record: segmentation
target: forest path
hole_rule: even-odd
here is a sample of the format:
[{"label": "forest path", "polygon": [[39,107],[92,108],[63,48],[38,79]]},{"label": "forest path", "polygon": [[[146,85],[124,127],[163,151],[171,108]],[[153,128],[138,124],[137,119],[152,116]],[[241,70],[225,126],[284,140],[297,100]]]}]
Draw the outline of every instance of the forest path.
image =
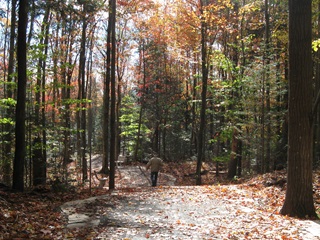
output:
[{"label": "forest path", "polygon": [[[145,170],[145,165],[141,164],[131,165],[127,165],[122,163],[121,165],[117,164],[116,165],[115,173],[116,179],[115,178],[116,189],[143,187],[151,186],[150,171]],[[158,185],[166,186],[170,186],[175,185],[176,178],[169,174],[164,173],[160,171],[158,179]],[[95,155],[92,159],[92,171],[99,172],[101,168],[102,162],[102,155]],[[95,181],[93,185],[98,185],[96,177],[92,179]],[[108,181],[105,185],[108,186]]]},{"label": "forest path", "polygon": [[[160,186],[155,188],[149,187],[148,174],[138,167],[132,166],[119,167],[117,185],[121,182],[123,188],[109,192],[105,195],[66,203],[61,208],[68,218],[68,232],[77,231],[77,236],[81,235],[83,239],[209,239],[320,239],[320,221],[304,221],[282,216],[276,213],[274,209],[269,209],[270,196],[263,196],[254,193],[243,185],[208,186],[164,186],[166,177],[160,177]],[[277,194],[276,190],[272,190]]]}]

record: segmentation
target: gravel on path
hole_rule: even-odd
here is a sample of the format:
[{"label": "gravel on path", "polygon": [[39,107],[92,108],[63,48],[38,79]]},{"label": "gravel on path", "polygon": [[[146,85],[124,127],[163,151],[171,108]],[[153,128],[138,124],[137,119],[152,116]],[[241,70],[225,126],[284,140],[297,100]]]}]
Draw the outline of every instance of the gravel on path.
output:
[{"label": "gravel on path", "polygon": [[[320,221],[300,220],[279,215],[275,212],[264,211],[260,198],[253,197],[252,193],[246,189],[241,189],[237,185],[219,186],[185,186],[181,187],[173,186],[174,178],[170,176],[162,177],[163,183],[169,183],[165,186],[150,187],[145,175],[141,173],[141,169],[130,167],[124,167],[118,171],[121,171],[121,178],[117,180],[124,187],[112,191],[105,195],[84,200],[66,203],[61,208],[68,218],[68,229],[86,228],[88,233],[85,239],[132,239],[136,240],[143,239],[283,239],[298,239],[315,240],[320,239]],[[134,174],[134,178],[129,178],[130,174]],[[166,182],[166,178],[171,180]],[[136,180],[130,182],[130,179]]]}]

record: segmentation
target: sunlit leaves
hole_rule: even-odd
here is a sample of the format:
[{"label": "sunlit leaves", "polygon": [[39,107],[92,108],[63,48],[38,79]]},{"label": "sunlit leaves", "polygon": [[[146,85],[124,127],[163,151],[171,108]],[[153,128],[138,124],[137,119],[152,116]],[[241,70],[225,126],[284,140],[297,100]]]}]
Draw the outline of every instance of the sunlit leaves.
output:
[{"label": "sunlit leaves", "polygon": [[[0,124],[7,124],[14,125],[14,121],[12,119],[8,118],[0,118]],[[2,134],[4,133],[3,131]]]},{"label": "sunlit leaves", "polygon": [[222,69],[227,72],[231,72],[234,71],[234,63],[226,56],[220,51],[216,50],[218,51],[214,51],[212,54],[213,63],[212,64],[216,67]]},{"label": "sunlit leaves", "polygon": [[260,1],[254,1],[250,2],[245,5],[241,7],[240,12],[239,10],[240,15],[244,15],[244,13],[246,14],[260,11],[262,6],[264,5],[262,4],[264,4],[262,0],[258,0]]},{"label": "sunlit leaves", "polygon": [[0,102],[0,107],[2,107],[7,108],[11,106],[11,107],[16,105],[16,100],[11,98],[7,98],[5,99],[1,99]]},{"label": "sunlit leaves", "polygon": [[312,47],[313,51],[317,52],[320,46],[320,39],[316,39],[318,40],[314,40],[312,43]]},{"label": "sunlit leaves", "polygon": [[[139,125],[139,115],[141,108],[142,107],[134,102],[134,98],[131,96],[125,96],[122,102],[121,115],[119,120],[121,124],[121,136],[126,139],[127,145],[127,154],[133,154],[134,148],[138,137]],[[150,141],[147,137],[150,132],[145,123],[146,122],[142,122],[140,128],[140,135],[143,136],[143,140],[146,141]]]}]

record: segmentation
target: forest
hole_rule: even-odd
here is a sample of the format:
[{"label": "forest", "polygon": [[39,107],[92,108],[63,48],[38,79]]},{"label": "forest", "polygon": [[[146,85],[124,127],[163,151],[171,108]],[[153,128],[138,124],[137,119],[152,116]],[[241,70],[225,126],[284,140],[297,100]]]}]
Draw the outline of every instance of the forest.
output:
[{"label": "forest", "polygon": [[317,217],[313,201],[312,171],[317,169],[320,163],[320,45],[320,0],[108,0],[45,0],[0,0],[0,127],[0,183],[20,193],[40,186],[60,184],[67,187],[76,182],[78,186],[91,186],[92,176],[92,157],[98,155],[102,157],[99,174],[108,176],[109,190],[116,187],[116,167],[120,160],[127,164],[146,163],[153,154],[158,154],[165,163],[193,162],[194,185],[202,185],[203,164],[208,163],[216,173],[231,181],[236,179],[288,169],[286,199],[281,213],[301,217]]}]

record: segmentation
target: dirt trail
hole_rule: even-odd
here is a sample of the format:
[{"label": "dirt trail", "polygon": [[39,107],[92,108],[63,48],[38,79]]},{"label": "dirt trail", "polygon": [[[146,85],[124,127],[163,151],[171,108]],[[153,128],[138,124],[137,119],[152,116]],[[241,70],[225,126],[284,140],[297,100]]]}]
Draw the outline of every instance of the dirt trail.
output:
[{"label": "dirt trail", "polygon": [[150,192],[149,191],[126,194],[117,193],[117,196],[122,196],[119,204],[114,208],[110,208],[101,216],[105,217],[100,226],[103,231],[97,237],[104,239],[320,239],[320,229],[319,222],[305,221],[300,221],[293,219],[285,218],[279,215],[262,212],[254,208],[254,201],[248,199],[238,200],[234,199],[230,200],[217,197],[215,189],[204,187],[169,187]]},{"label": "dirt trail", "polygon": [[217,186],[198,186],[184,187],[172,186],[175,178],[166,175],[160,176],[160,186],[155,188],[149,187],[147,173],[143,173],[139,167],[119,167],[119,176],[117,180],[117,188],[120,184],[124,189],[119,189],[105,195],[80,201],[70,202],[63,205],[62,209],[68,218],[68,228],[72,231],[84,231],[85,235],[82,239],[207,239],[315,239],[320,239],[320,221],[303,221],[282,216],[264,209],[264,203],[269,199],[261,197],[257,198],[247,189],[242,189],[239,185]]}]

